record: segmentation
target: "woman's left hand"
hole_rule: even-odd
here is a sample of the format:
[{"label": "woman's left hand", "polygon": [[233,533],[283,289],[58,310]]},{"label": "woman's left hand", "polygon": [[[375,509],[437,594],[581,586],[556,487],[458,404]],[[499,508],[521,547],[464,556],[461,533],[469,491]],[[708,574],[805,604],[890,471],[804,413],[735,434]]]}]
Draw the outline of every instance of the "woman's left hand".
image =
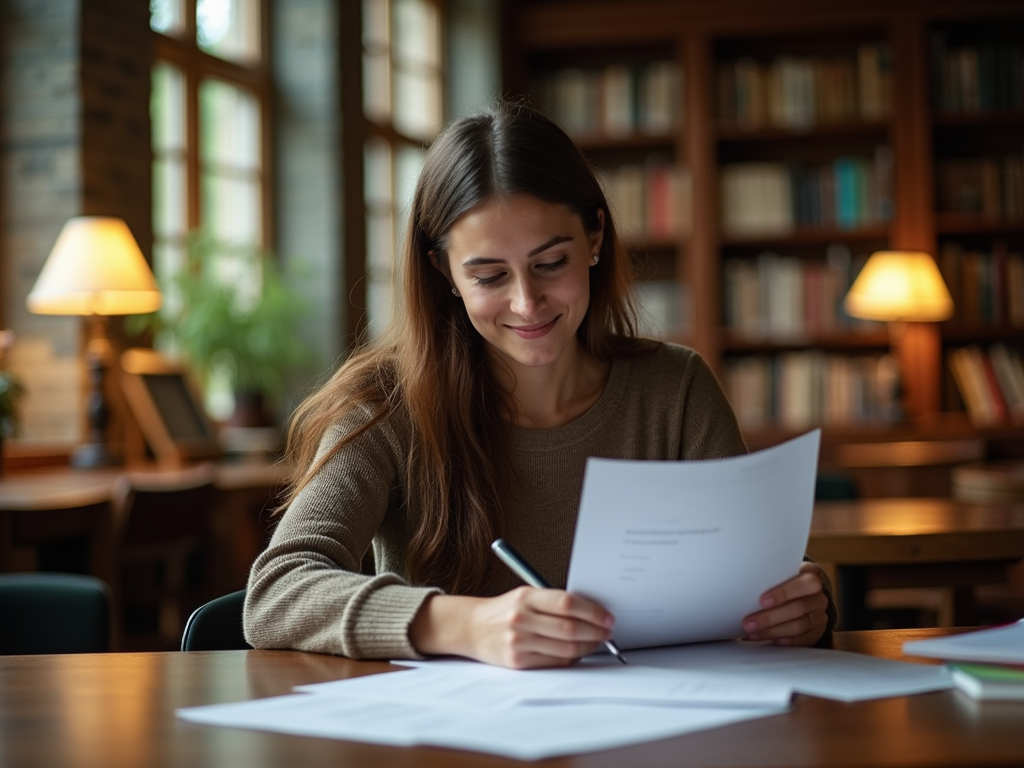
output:
[{"label": "woman's left hand", "polygon": [[804,561],[797,576],[765,592],[759,599],[763,609],[744,618],[743,627],[747,640],[769,640],[778,645],[812,646],[823,636],[828,621],[826,611],[828,600],[824,592],[820,565]]}]

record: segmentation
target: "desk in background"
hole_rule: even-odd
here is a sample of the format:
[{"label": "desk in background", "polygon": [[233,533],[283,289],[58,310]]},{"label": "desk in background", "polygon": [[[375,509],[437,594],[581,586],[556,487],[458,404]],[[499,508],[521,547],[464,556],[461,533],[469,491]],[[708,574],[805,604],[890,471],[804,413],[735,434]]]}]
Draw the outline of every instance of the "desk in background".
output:
[{"label": "desk in background", "polygon": [[[0,764],[31,768],[38,766],[214,766],[243,765],[247,768],[341,766],[435,766],[442,768],[510,766],[516,761],[475,753],[433,748],[401,748],[196,725],[174,719],[175,708],[290,694],[292,686],[394,670],[382,662],[358,662],[338,657],[282,651],[223,652],[109,654],[70,656],[0,657]],[[1024,706],[1018,703],[977,702],[954,690],[850,704],[797,695],[791,713],[620,749],[545,761],[545,766],[573,768],[624,766],[732,766],[736,768],[832,766],[992,766],[1024,763]],[[901,658],[902,641],[949,632],[945,630],[895,630],[836,634],[835,647],[888,658]]]},{"label": "desk in background", "polygon": [[[109,566],[109,543],[103,540],[108,533],[109,505],[115,480],[123,472],[130,469],[77,470],[68,468],[46,469],[0,477],[0,571],[37,570],[36,547],[45,542],[69,536],[80,536],[89,541],[88,572],[104,579]],[[244,587],[250,564],[262,547],[269,520],[267,509],[287,480],[287,467],[267,460],[217,464],[215,484],[218,492],[217,514],[211,522],[213,538],[218,550],[212,588],[214,594],[223,594]]]},{"label": "desk in background", "polygon": [[852,502],[820,502],[816,503],[807,554],[827,567],[835,581],[845,626],[864,626],[866,613],[865,600],[867,589],[882,588],[948,587],[948,604],[941,613],[940,623],[962,626],[973,623],[972,591],[976,585],[1006,582],[1009,569],[1024,557],[1024,504],[976,504],[943,499],[871,499]]}]

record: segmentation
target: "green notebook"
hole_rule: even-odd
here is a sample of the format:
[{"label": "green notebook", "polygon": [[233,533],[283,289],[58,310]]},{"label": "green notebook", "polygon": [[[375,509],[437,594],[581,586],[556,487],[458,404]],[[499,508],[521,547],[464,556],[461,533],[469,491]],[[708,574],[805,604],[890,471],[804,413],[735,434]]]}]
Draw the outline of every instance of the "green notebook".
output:
[{"label": "green notebook", "polygon": [[952,679],[958,688],[974,698],[996,700],[1017,700],[1024,701],[1024,667],[1019,667],[955,662],[948,664]]}]

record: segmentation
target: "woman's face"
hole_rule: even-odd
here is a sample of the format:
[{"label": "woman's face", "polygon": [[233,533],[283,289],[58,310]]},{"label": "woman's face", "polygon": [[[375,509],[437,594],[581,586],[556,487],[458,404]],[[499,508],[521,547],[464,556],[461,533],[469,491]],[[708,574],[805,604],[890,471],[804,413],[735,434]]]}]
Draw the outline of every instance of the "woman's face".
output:
[{"label": "woman's face", "polygon": [[451,229],[447,261],[438,265],[461,296],[471,322],[493,351],[511,364],[531,367],[551,365],[576,346],[576,333],[589,305],[589,273],[593,255],[599,252],[603,233],[586,233],[580,217],[567,206],[548,203],[528,195],[517,195],[506,198],[493,198],[462,216]]}]

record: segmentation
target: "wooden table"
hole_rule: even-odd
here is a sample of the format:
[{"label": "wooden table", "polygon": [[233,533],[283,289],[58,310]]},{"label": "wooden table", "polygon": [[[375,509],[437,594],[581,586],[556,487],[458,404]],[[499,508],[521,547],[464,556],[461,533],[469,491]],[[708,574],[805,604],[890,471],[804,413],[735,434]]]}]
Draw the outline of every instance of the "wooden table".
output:
[{"label": "wooden table", "polygon": [[[365,744],[196,725],[175,719],[176,707],[237,701],[289,693],[291,686],[387,671],[390,665],[296,652],[235,651],[202,653],[154,653],[66,656],[0,657],[0,765],[85,767],[152,766],[338,767],[504,766],[518,763],[509,759],[436,748],[391,748]],[[541,762],[545,766],[596,768],[695,766],[987,766],[1024,764],[1024,703],[977,703],[955,691],[850,704],[797,696],[791,713],[625,748]],[[902,641],[942,632],[938,629],[837,634],[837,648],[899,659]]]},{"label": "wooden table", "polygon": [[[89,537],[91,550],[90,561],[102,559],[107,551],[98,540],[103,536],[105,517],[115,481],[122,472],[148,469],[143,466],[94,470],[50,469],[5,475],[0,480],[0,571],[36,570],[34,546],[49,539],[74,535]],[[226,546],[220,548],[216,592],[227,592],[243,587],[250,563],[262,548],[264,533],[269,522],[264,509],[287,480],[287,468],[278,462],[259,461],[217,463],[215,484],[219,492],[218,514],[213,522],[215,538]],[[103,563],[92,562],[89,569],[94,575],[103,576]]]},{"label": "wooden table", "polygon": [[974,585],[1006,581],[1008,569],[1024,557],[1024,504],[975,504],[944,499],[871,499],[852,502],[818,502],[815,508],[807,554],[831,568],[847,626],[860,627],[865,620],[864,595],[868,589],[892,587],[950,587],[952,599],[947,623],[962,625],[971,623],[971,596]]}]

